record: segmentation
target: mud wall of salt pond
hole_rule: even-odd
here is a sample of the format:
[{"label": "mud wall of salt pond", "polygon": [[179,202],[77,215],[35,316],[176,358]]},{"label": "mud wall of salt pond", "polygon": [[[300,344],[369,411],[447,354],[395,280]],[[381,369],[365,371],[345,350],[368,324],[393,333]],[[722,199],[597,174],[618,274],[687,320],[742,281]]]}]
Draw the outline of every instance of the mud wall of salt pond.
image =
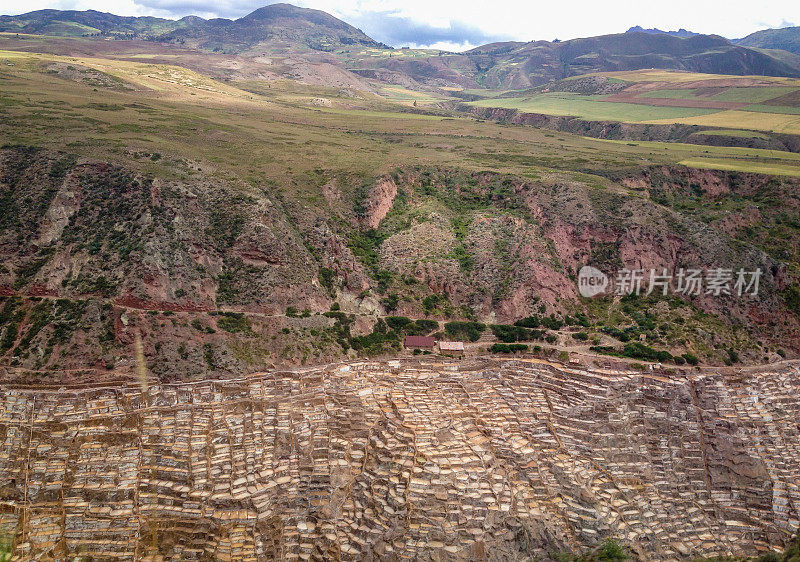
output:
[{"label": "mud wall of salt pond", "polygon": [[618,538],[647,560],[751,553],[782,545],[800,524],[800,368],[734,377],[709,374],[648,374],[574,369],[537,362],[491,361],[473,364],[407,362],[355,363],[287,372],[264,373],[237,380],[154,386],[145,395],[137,386],[51,390],[5,387],[0,394],[0,523],[20,555],[142,558],[149,555],[229,558],[320,558],[411,557],[473,560],[585,550],[608,537]]}]

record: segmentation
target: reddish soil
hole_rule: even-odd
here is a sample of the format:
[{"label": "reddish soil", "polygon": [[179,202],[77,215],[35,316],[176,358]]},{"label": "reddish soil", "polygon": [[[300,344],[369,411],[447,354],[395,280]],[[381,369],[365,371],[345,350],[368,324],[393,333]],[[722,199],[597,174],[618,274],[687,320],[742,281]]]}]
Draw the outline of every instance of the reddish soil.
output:
[{"label": "reddish soil", "polygon": [[35,284],[30,286],[26,292],[27,296],[40,297],[48,296],[49,297],[54,297],[58,296],[57,291],[48,288],[42,284]]},{"label": "reddish soil", "polygon": [[114,305],[141,310],[153,310],[179,312],[209,312],[215,310],[213,306],[198,304],[192,302],[182,303],[149,301],[135,296],[128,295],[119,297],[114,300]]}]

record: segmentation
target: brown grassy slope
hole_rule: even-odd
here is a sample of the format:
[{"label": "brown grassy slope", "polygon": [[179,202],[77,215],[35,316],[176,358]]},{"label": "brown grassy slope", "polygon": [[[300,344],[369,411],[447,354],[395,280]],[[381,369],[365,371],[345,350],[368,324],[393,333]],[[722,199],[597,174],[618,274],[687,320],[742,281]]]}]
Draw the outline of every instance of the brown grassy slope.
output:
[{"label": "brown grassy slope", "polygon": [[[735,325],[756,329],[752,336],[704,335],[704,345],[711,350],[738,342],[760,357],[754,338],[776,336],[781,343],[794,327],[777,292],[793,279],[796,257],[771,254],[766,231],[758,241],[735,242],[738,229],[705,220],[701,196],[693,217],[679,206],[653,199],[651,175],[641,175],[641,167],[704,154],[706,149],[684,145],[632,146],[460,118],[398,112],[395,107],[326,93],[328,106],[314,105],[321,92],[294,87],[264,97],[179,67],[100,59],[3,54],[2,142],[44,147],[44,152],[12,147],[3,153],[3,190],[24,228],[7,227],[4,245],[7,263],[2,282],[13,290],[71,297],[105,292],[117,307],[184,310],[181,331],[204,309],[224,308],[249,314],[257,333],[261,315],[282,315],[288,306],[322,312],[336,299],[350,312],[367,315],[384,311],[379,301],[396,292],[401,313],[423,316],[425,296],[445,293],[451,305],[439,313],[509,321],[532,312],[541,298],[549,312],[565,312],[577,306],[572,277],[579,264],[614,250],[610,258],[634,265],[718,264],[733,261],[766,266],[770,291],[754,310],[735,302],[700,301],[696,305]],[[226,364],[212,359],[213,366],[242,371],[275,359],[293,361],[343,353],[331,322],[305,326],[306,336],[291,338],[282,320],[263,320],[269,340],[256,355],[239,349],[239,359]],[[184,355],[165,321],[154,322],[148,352],[166,364]],[[208,335],[204,329],[188,332],[195,364],[211,338],[235,356],[224,329]],[[715,149],[715,155],[759,160],[766,152]],[[388,192],[372,188],[390,177],[398,189],[391,201],[378,200]],[[386,214],[373,233],[367,227],[370,208]],[[713,183],[714,176],[688,175],[676,184]],[[774,192],[796,193],[796,183],[781,179]],[[235,336],[252,347],[245,330]],[[112,351],[94,356],[113,362]],[[792,207],[785,204],[790,235]],[[636,181],[625,186],[618,179],[632,176]],[[370,330],[370,320],[354,330]],[[97,82],[97,71],[111,78]]]}]

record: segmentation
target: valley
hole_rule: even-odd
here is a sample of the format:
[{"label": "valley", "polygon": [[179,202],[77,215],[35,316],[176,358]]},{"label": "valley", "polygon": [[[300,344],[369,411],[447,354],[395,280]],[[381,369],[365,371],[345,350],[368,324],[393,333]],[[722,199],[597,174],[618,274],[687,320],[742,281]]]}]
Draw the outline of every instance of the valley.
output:
[{"label": "valley", "polygon": [[[0,18],[0,560],[60,559],[547,560],[794,560],[800,516],[800,404],[800,57],[769,42],[791,39],[792,30],[730,41],[719,36],[649,30],[571,40],[491,43],[457,53],[431,48],[393,48],[325,12],[275,3],[237,19],[125,17],[97,12],[45,10]],[[585,265],[614,285],[595,296],[582,291]],[[619,291],[623,272],[642,272],[642,291]],[[680,289],[686,272],[699,272],[704,290]],[[742,291],[743,272],[758,273],[756,286]],[[728,283],[715,292],[709,283],[727,271]],[[654,290],[656,273],[670,277],[664,291]]]}]

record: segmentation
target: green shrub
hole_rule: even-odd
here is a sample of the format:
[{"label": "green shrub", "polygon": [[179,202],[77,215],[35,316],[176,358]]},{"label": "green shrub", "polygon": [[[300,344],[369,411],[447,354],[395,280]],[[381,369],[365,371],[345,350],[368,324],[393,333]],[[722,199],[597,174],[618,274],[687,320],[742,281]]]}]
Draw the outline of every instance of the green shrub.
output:
[{"label": "green shrub", "polygon": [[209,221],[209,225],[206,230],[206,234],[215,241],[220,249],[228,249],[235,243],[244,228],[246,221],[246,215],[226,207],[225,208],[213,209],[210,214]]},{"label": "green shrub", "polygon": [[[590,347],[591,351],[607,355],[637,359],[641,359],[654,362],[664,362],[673,361],[674,357],[668,352],[663,350],[656,350],[646,345],[637,342],[633,342],[625,345],[621,350],[610,346],[604,346],[594,345]],[[682,357],[686,360],[686,355]]]},{"label": "green shrub", "polygon": [[237,276],[235,270],[225,269],[217,278],[218,283],[217,300],[220,302],[235,302],[239,294],[239,291],[236,285]]},{"label": "green shrub", "polygon": [[690,365],[695,366],[699,364],[699,359],[694,355],[690,353],[685,353],[681,356],[685,361],[686,363]]},{"label": "green shrub", "polygon": [[618,328],[614,327],[603,326],[600,331],[624,343],[630,341],[631,339],[630,329],[622,330]]},{"label": "green shrub", "polygon": [[562,328],[564,324],[561,320],[556,319],[554,315],[551,314],[549,317],[543,317],[541,321],[543,326],[549,329],[554,330],[558,330]]},{"label": "green shrub", "polygon": [[477,341],[480,337],[481,333],[485,331],[487,325],[476,322],[468,322],[454,321],[445,324],[445,331],[449,336],[462,339],[466,339],[470,341]]},{"label": "green shrub", "polygon": [[324,267],[320,267],[318,272],[318,276],[320,283],[329,293],[333,294],[334,285],[334,281],[336,278],[336,272],[330,268]]},{"label": "green shrub", "polygon": [[463,244],[458,244],[453,249],[448,256],[458,261],[460,267],[463,271],[467,272],[471,271],[475,264],[475,260],[467,250]]},{"label": "green shrub", "polygon": [[539,330],[533,330],[518,326],[506,325],[500,325],[497,324],[489,326],[494,335],[503,342],[510,343],[520,341],[528,341],[534,339],[541,339],[543,332]]},{"label": "green shrub", "polygon": [[590,325],[588,319],[584,313],[578,313],[573,317],[569,316],[565,316],[564,321],[565,325],[574,326],[589,327]]},{"label": "green shrub", "polygon": [[379,294],[384,294],[391,284],[395,274],[391,271],[386,269],[376,269],[374,273],[374,277],[378,282],[377,286],[377,290]]},{"label": "green shrub", "polygon": [[208,343],[203,345],[203,355],[207,366],[211,369],[216,369],[216,363],[214,355],[214,350],[212,344]]},{"label": "green shrub", "polygon": [[528,350],[528,346],[524,344],[517,344],[513,343],[511,344],[495,343],[487,349],[492,353],[510,353],[523,352]]},{"label": "green shrub", "polygon": [[635,359],[642,359],[650,361],[664,362],[672,360],[672,356],[669,352],[661,350],[656,350],[648,346],[638,342],[632,342],[625,345],[622,351],[623,356]]},{"label": "green shrub", "polygon": [[572,334],[572,338],[579,341],[587,341],[588,339],[588,334],[585,332],[578,332]]},{"label": "green shrub", "polygon": [[219,327],[224,330],[231,333],[250,333],[251,331],[250,325],[248,320],[243,313],[223,312],[217,321]]},{"label": "green shrub", "polygon": [[380,246],[387,236],[386,234],[382,234],[373,229],[363,232],[355,232],[349,239],[349,246],[357,258],[370,270],[374,273],[378,269],[379,249]]},{"label": "green shrub", "polygon": [[399,302],[399,297],[397,293],[391,293],[386,297],[381,300],[381,304],[383,305],[387,312],[392,312],[396,310],[398,306]]},{"label": "green shrub", "polygon": [[401,347],[400,340],[400,334],[394,330],[389,330],[387,323],[382,319],[378,319],[372,333],[364,336],[352,337],[349,341],[349,345],[361,355],[372,356],[388,352],[389,350],[399,351]]},{"label": "green shrub", "polygon": [[411,319],[403,316],[388,316],[385,320],[389,328],[396,330],[402,330],[414,322]]},{"label": "green shrub", "polygon": [[2,338],[0,340],[0,355],[2,355],[12,348],[17,337],[18,333],[18,324],[9,324],[6,328]]},{"label": "green shrub", "polygon": [[516,326],[528,328],[538,328],[541,324],[541,320],[536,316],[531,316],[524,318],[517,321],[513,324]]},{"label": "green shrub", "polygon": [[429,295],[423,298],[422,302],[423,308],[426,314],[430,314],[436,310],[441,303],[446,303],[448,299],[447,299],[446,295],[434,294],[433,295]]},{"label": "green shrub", "polygon": [[433,331],[438,329],[439,325],[437,321],[425,319],[419,319],[414,322],[419,332],[423,334],[427,334]]},{"label": "green shrub", "polygon": [[623,547],[613,539],[610,539],[603,544],[597,552],[595,558],[597,561],[608,562],[614,562],[626,560],[628,556]]},{"label": "green shrub", "polygon": [[800,317],[800,284],[796,283],[787,287],[784,290],[782,295],[788,309],[793,312],[796,316]]}]

